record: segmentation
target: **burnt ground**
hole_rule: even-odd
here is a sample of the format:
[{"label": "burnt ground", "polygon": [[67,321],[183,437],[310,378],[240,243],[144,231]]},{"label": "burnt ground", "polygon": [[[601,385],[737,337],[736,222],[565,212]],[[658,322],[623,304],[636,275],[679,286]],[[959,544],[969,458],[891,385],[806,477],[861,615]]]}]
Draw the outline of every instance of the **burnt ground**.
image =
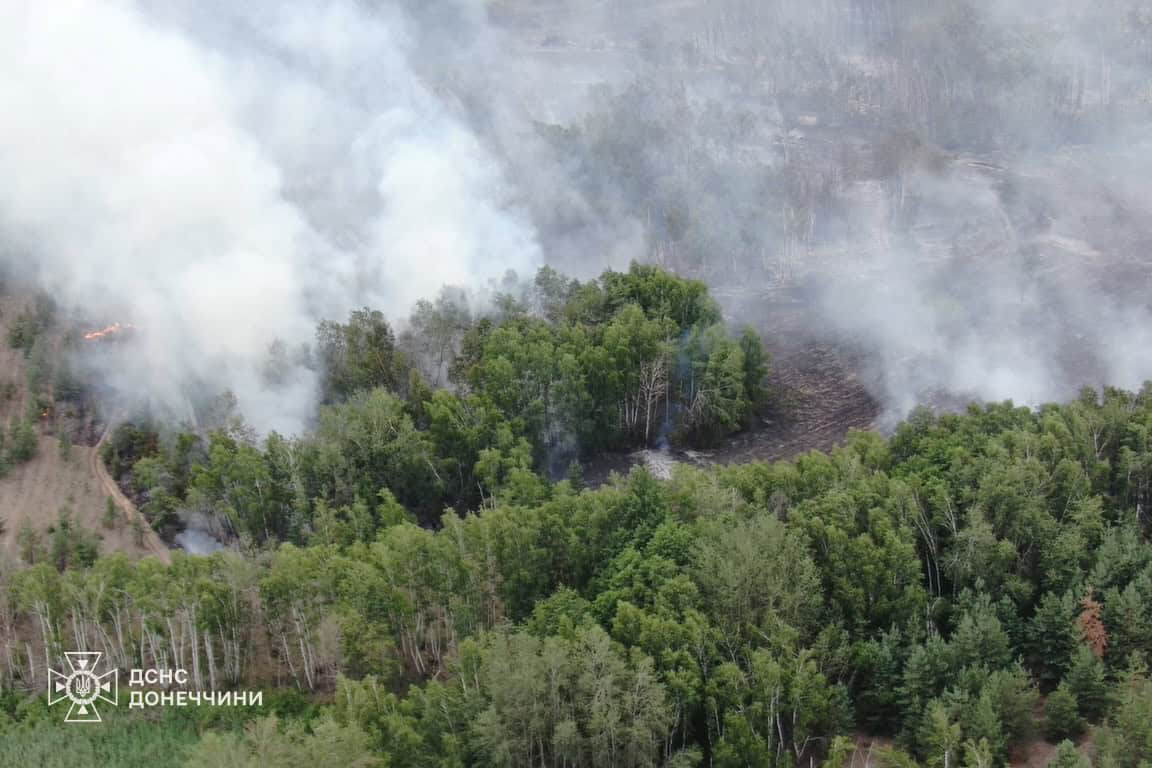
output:
[{"label": "burnt ground", "polygon": [[[858,372],[860,361],[853,355],[828,344],[817,344],[774,357],[768,381],[773,400],[754,427],[727,439],[717,446],[705,450],[671,449],[670,454],[675,461],[703,466],[786,460],[811,450],[829,450],[842,442],[850,429],[871,429],[880,412],[880,406],[865,387]],[[593,487],[605,484],[611,472],[626,474],[634,465],[645,463],[645,451],[626,454],[604,454],[584,462],[584,482]]]},{"label": "burnt ground", "polygon": [[716,449],[706,452],[712,462],[727,464],[763,460],[774,461],[788,459],[809,450],[827,450],[842,442],[849,429],[870,429],[880,412],[880,406],[865,388],[858,373],[858,361],[851,355],[828,345],[819,345],[792,352],[786,357],[774,358],[774,366],[768,378],[773,400],[757,428],[732,436]]},{"label": "burnt ground", "polygon": [[779,288],[759,290],[713,288],[713,292],[734,326],[751,326],[759,333],[770,356],[768,384],[771,401],[755,427],[729,438],[712,450],[701,452],[698,458],[721,464],[785,460],[811,450],[827,450],[842,442],[850,429],[871,429],[882,409],[867,387],[864,353],[822,331],[822,322],[810,299],[801,288]]}]

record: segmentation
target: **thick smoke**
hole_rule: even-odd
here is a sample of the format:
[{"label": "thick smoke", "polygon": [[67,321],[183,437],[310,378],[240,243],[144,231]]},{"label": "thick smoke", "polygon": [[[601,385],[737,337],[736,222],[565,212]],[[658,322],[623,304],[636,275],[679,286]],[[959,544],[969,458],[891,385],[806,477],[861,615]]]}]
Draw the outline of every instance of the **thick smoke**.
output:
[{"label": "thick smoke", "polygon": [[[591,69],[555,61],[615,62],[577,117],[544,133],[573,171],[574,184],[602,217],[642,223],[644,256],[712,282],[742,319],[755,323],[782,350],[829,342],[863,353],[865,379],[892,420],[922,401],[950,407],[973,398],[1037,403],[1070,397],[1082,386],[1139,387],[1152,373],[1152,320],[1146,288],[1152,272],[1149,173],[1152,168],[1152,5],[1137,0],[1030,2],[999,0],[827,0],[819,1],[613,3],[599,17],[582,15],[579,2],[552,3],[537,15],[508,2],[506,25],[540,43],[522,54],[560,80],[579,81]],[[538,223],[545,245],[555,229]]]},{"label": "thick smoke", "polygon": [[313,404],[307,375],[274,393],[261,386],[258,364],[273,338],[307,342],[319,317],[341,317],[352,307],[368,303],[402,316],[413,301],[447,283],[467,283],[512,269],[527,271],[540,259],[534,237],[506,186],[499,162],[466,127],[453,103],[438,96],[413,72],[414,39],[399,9],[368,12],[353,3],[246,3],[242,14],[225,5],[134,2],[130,0],[15,0],[4,5],[0,34],[0,90],[6,110],[0,128],[0,222],[38,281],[64,301],[100,318],[118,312],[137,326],[136,347],[115,377],[122,390],[143,395],[175,415],[184,410],[184,383],[195,379],[235,391],[248,418],[260,428],[296,429]]},{"label": "thick smoke", "polygon": [[0,227],[28,256],[43,284],[98,316],[122,311],[141,328],[142,349],[119,381],[181,411],[187,380],[235,390],[248,417],[260,427],[296,428],[313,407],[307,375],[270,394],[259,381],[259,363],[270,339],[308,340],[315,320],[367,303],[402,319],[415,298],[434,296],[442,283],[472,284],[546,261],[581,277],[637,257],[710,281],[739,318],[757,324],[775,349],[831,343],[865,353],[865,379],[893,418],[917,403],[1009,398],[1028,403],[1067,397],[1084,385],[1137,386],[1152,373],[1148,298],[1152,153],[1152,8],[1142,0],[816,0],[649,0],[594,4],[573,0],[350,0],[229,3],[222,0],[13,0],[0,25],[0,91],[7,109],[0,129]]}]

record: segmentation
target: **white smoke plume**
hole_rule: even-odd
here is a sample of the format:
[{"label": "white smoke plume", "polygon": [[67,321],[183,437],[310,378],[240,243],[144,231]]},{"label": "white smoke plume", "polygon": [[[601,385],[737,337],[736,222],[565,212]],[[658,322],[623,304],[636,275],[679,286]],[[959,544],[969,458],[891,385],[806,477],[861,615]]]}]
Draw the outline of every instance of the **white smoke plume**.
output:
[{"label": "white smoke plume", "polygon": [[270,340],[308,341],[315,321],[367,303],[398,319],[445,283],[479,285],[511,268],[524,275],[543,259],[581,278],[638,257],[710,281],[772,342],[846,344],[868,361],[864,378],[892,418],[918,403],[1010,398],[1031,404],[1072,396],[1080,385],[1135,387],[1152,374],[1152,312],[1144,288],[1151,276],[1152,10],[1146,0],[643,0],[595,4],[575,0],[6,0],[0,14],[0,240],[17,245],[40,282],[99,321],[128,320],[139,326],[139,350],[114,377],[122,391],[146,394],[180,417],[188,381],[235,390],[245,415],[260,429],[294,430],[306,422],[316,400],[307,375],[266,393],[257,371]]},{"label": "white smoke plume", "polygon": [[452,100],[441,99],[408,64],[415,43],[404,14],[388,5],[369,14],[355,3],[256,2],[232,11],[206,3],[154,3],[132,0],[8,0],[0,11],[0,218],[0,234],[22,254],[21,267],[65,304],[82,307],[92,317],[130,321],[139,328],[134,353],[115,377],[120,388],[178,415],[184,408],[183,382],[199,380],[236,392],[245,415],[260,429],[298,430],[314,403],[307,376],[278,392],[264,391],[257,368],[271,340],[309,341],[317,318],[339,318],[365,302],[402,317],[416,298],[433,294],[443,283],[469,283],[513,269],[528,272],[540,259],[534,233],[507,189],[500,163],[467,128]]}]

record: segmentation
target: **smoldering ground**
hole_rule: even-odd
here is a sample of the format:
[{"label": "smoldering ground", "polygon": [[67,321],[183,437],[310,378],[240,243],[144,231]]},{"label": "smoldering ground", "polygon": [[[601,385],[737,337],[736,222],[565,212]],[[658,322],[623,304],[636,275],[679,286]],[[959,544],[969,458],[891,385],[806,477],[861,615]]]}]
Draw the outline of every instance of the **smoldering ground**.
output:
[{"label": "smoldering ground", "polygon": [[863,354],[863,378],[884,406],[887,424],[921,401],[954,406],[969,399],[1010,399],[1029,404],[1070,397],[1082,386],[1138,388],[1152,371],[1147,345],[1149,254],[1147,178],[1152,47],[1152,6],[1140,3],[864,2],[625,3],[603,8],[610,19],[598,27],[577,21],[576,3],[550,4],[570,10],[571,26],[557,32],[541,11],[534,32],[564,48],[632,54],[633,83],[597,89],[576,125],[549,134],[581,174],[577,184],[588,198],[613,200],[607,210],[643,223],[645,255],[721,287],[732,314],[759,326],[771,344],[783,349],[830,342]]},{"label": "smoldering ground", "polygon": [[[59,296],[87,307],[126,306],[147,335],[120,387],[179,403],[174,391],[191,378],[234,391],[259,428],[297,429],[313,408],[312,379],[305,373],[271,393],[256,372],[270,339],[308,340],[315,321],[367,303],[397,318],[444,283],[476,285],[511,268],[524,274],[545,260],[582,277],[639,258],[704,278],[730,298],[730,309],[780,344],[835,343],[867,352],[866,380],[893,417],[924,400],[1003,399],[1032,403],[1070,396],[1081,385],[1137,386],[1149,374],[1148,257],[1149,84],[1152,80],[1152,9],[1140,2],[1062,2],[641,0],[619,3],[490,1],[270,3],[102,0],[18,1],[4,9],[0,85],[11,108],[0,126],[0,222],[39,280]],[[787,325],[772,325],[780,296],[803,304]]]}]

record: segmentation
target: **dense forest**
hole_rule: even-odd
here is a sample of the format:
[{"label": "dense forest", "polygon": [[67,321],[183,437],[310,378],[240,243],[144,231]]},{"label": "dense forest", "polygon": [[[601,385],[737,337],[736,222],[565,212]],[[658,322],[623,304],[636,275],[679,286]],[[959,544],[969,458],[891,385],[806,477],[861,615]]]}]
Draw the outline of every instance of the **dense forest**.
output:
[{"label": "dense forest", "polygon": [[214,429],[205,441],[194,432],[163,436],[147,424],[122,425],[105,448],[105,461],[135,494],[157,529],[174,523],[178,509],[195,512],[248,543],[371,540],[380,526],[409,511],[422,524],[434,526],[447,506],[463,513],[498,498],[530,504],[550,494],[545,480],[580,475],[580,459],[604,451],[678,443],[706,445],[749,424],[765,401],[766,356],[755,332],[729,333],[703,283],[676,277],[658,268],[634,265],[628,273],[606,272],[598,280],[580,284],[544,267],[532,283],[497,293],[489,310],[472,315],[464,298],[447,291],[434,302],[420,302],[404,331],[397,335],[379,310],[354,311],[346,323],[326,321],[319,326],[315,347],[293,351],[274,343],[264,369],[272,387],[297,363],[320,370],[323,401],[312,433],[292,440],[272,433],[258,445],[226,396],[204,408],[203,422]]},{"label": "dense forest", "polygon": [[[258,439],[224,399],[207,429],[171,430],[143,421],[121,426],[103,456],[158,529],[175,528],[191,514],[210,519],[230,548],[204,557],[176,554],[171,565],[99,553],[98,544],[61,524],[48,542],[30,534],[21,541],[22,566],[0,572],[0,764],[53,764],[57,750],[119,765],[275,766],[782,766],[847,763],[864,736],[878,740],[872,765],[998,767],[1041,738],[1059,745],[1056,766],[1089,765],[1074,745],[1087,737],[1097,766],[1137,768],[1152,759],[1152,553],[1147,543],[1152,497],[1152,390],[1086,392],[1073,403],[1030,409],[1003,403],[949,415],[916,410],[891,436],[853,432],[843,447],[782,462],[699,469],[680,465],[666,481],[639,467],[599,488],[583,487],[580,460],[599,451],[674,443],[705,444],[749,424],[768,396],[763,387],[767,363],[755,333],[730,334],[703,286],[645,266],[580,284],[548,270],[474,314],[451,293],[419,307],[400,334],[370,309],[320,326],[313,349],[272,348],[266,374],[274,380],[283,357],[309,358],[324,374],[324,401],[311,434]],[[192,690],[259,689],[269,692],[258,710],[174,710],[160,718],[118,711],[103,728],[62,733],[39,690],[65,649],[99,649],[118,667],[186,668]]]}]

